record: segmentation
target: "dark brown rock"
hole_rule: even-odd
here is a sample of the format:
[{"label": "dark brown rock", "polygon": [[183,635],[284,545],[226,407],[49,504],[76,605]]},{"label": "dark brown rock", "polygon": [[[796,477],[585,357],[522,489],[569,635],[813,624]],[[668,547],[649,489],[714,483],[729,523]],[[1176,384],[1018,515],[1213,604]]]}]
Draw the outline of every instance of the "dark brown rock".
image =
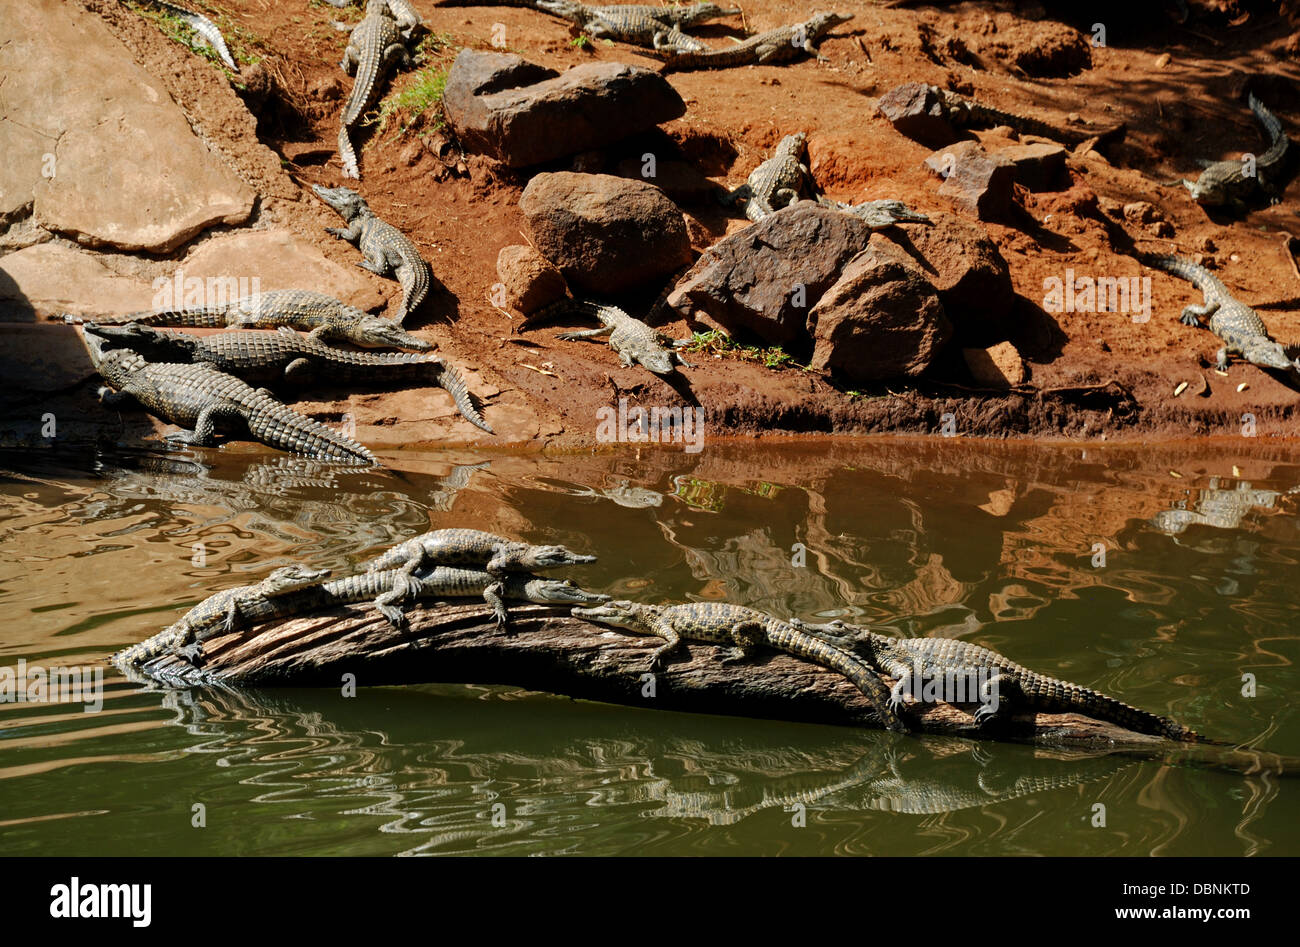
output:
[{"label": "dark brown rock", "polygon": [[659,188],[675,201],[685,203],[699,203],[713,199],[719,191],[719,187],[692,165],[686,162],[673,160],[658,160],[653,165],[654,175],[646,175],[647,163],[642,159],[628,158],[618,164],[614,172],[620,176],[643,181]]},{"label": "dark brown rock", "polygon": [[770,344],[806,343],[808,339],[807,320],[811,308],[839,277],[844,264],[866,248],[871,233],[862,221],[850,215],[819,206],[811,202],[801,202],[781,210],[759,222],[721,240],[705,252],[679,284],[679,288],[669,299],[670,305],[684,313],[703,313],[732,333],[756,338]]},{"label": "dark brown rock", "polygon": [[942,147],[957,140],[959,135],[944,116],[944,110],[933,86],[918,81],[898,86],[883,95],[878,102],[878,109],[896,130],[907,137],[933,148]]},{"label": "dark brown rock", "polygon": [[887,244],[867,250],[848,263],[838,281],[822,295],[809,316],[815,344],[810,366],[827,371],[847,381],[863,383],[901,377],[914,377],[924,371],[953,333],[937,292],[922,273],[898,250]]},{"label": "dark brown rock", "polygon": [[1063,183],[1067,150],[1059,144],[1036,142],[1037,143],[1015,145],[997,150],[996,155],[1012,162],[1015,167],[1014,180],[1032,191],[1055,190]]},{"label": "dark brown rock", "polygon": [[515,56],[464,49],[457,57],[449,73],[442,103],[449,122],[466,150],[492,155],[511,167],[524,167],[596,148],[681,116],[687,108],[679,95],[661,75],[639,66],[609,62],[581,64],[561,75]]},{"label": "dark brown rock", "polygon": [[560,270],[575,289],[598,294],[620,292],[677,270],[692,258],[684,215],[665,194],[653,185],[616,176],[557,172],[536,175],[524,190],[520,203],[531,238],[540,253]]},{"label": "dark brown rock", "polygon": [[525,314],[529,314],[564,297],[568,291],[562,273],[533,248],[525,245],[512,245],[501,248],[497,261],[497,273],[506,289],[507,302]]},{"label": "dark brown rock", "polygon": [[925,165],[945,180],[937,193],[953,200],[959,208],[982,219],[1002,219],[1009,213],[1016,166],[1010,161],[997,155],[989,155],[978,142],[966,140],[939,150],[925,159]]},{"label": "dark brown rock", "polygon": [[933,225],[903,224],[872,235],[872,245],[893,244],[905,251],[938,291],[946,312],[963,344],[984,345],[1006,338],[1010,328],[1015,296],[1008,265],[995,244],[979,224],[951,213],[930,213]]}]

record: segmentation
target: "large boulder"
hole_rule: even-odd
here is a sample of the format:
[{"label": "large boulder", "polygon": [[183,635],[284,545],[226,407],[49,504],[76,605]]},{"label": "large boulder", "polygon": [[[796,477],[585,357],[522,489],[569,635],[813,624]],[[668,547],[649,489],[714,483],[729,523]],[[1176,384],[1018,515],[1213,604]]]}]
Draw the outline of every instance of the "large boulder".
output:
[{"label": "large boulder", "polygon": [[448,75],[442,102],[448,120],[466,150],[487,154],[512,167],[523,167],[598,148],[684,115],[686,107],[678,92],[656,72],[634,65],[609,62],[583,64],[560,74],[512,55],[465,49],[458,55]]},{"label": "large boulder", "polygon": [[533,244],[544,257],[559,268],[571,286],[595,294],[618,293],[674,271],[690,261],[691,253],[685,220],[680,210],[657,187],[644,182],[610,175],[557,172],[537,174],[524,190],[520,203]]},{"label": "large boulder", "polygon": [[808,312],[821,296],[837,280],[845,264],[867,247],[871,231],[859,218],[809,202],[799,202],[731,235],[709,248],[689,271],[669,299],[669,304],[683,313],[702,312],[730,333],[753,337],[770,344],[806,343]]},{"label": "large boulder", "polygon": [[944,212],[930,212],[933,225],[905,224],[872,235],[872,245],[889,244],[904,249],[937,290],[961,341],[967,345],[985,345],[1005,338],[1012,327],[1011,317],[1015,296],[1008,265],[995,244],[979,224],[957,215]]},{"label": "large boulder", "polygon": [[810,366],[830,372],[845,381],[863,383],[918,375],[930,365],[939,349],[947,342],[953,333],[936,290],[906,256],[890,245],[871,247],[848,263],[839,279],[822,295],[810,314],[809,323],[815,343]]}]

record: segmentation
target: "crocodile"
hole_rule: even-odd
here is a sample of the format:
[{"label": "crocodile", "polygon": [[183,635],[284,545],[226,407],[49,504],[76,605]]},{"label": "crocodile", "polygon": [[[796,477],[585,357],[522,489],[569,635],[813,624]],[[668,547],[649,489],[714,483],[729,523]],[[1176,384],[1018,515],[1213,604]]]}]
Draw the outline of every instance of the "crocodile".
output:
[{"label": "crocodile", "polygon": [[602,322],[602,328],[561,333],[555,337],[561,340],[593,339],[607,334],[610,347],[618,354],[624,367],[639,364],[655,374],[665,376],[672,374],[675,366],[692,367],[676,349],[686,342],[670,340],[647,325],[616,306],[585,300],[565,299],[540,309],[530,316],[520,327],[520,331],[564,313],[576,312]]},{"label": "crocodile", "polygon": [[[508,631],[505,601],[524,601],[539,604],[573,605],[605,602],[609,596],[584,591],[568,580],[544,578],[521,572],[498,576],[479,570],[440,566],[414,577],[413,595],[420,599],[481,597],[492,607],[498,626]],[[269,621],[288,619],[348,604],[370,601],[404,577],[395,571],[359,573],[328,581],[305,584],[276,595],[240,599],[240,623],[247,628]],[[188,645],[173,652],[193,665],[201,663],[203,643],[225,631],[219,623],[196,629]],[[167,649],[152,638],[135,647],[158,654]],[[405,625],[405,617],[401,615],[399,627]],[[169,635],[169,628],[159,635]]]},{"label": "crocodile", "polygon": [[326,228],[326,232],[357,246],[364,258],[359,266],[382,277],[392,272],[402,289],[401,315],[394,321],[400,324],[420,305],[429,291],[431,280],[431,267],[420,255],[414,243],[395,227],[377,217],[359,193],[346,187],[328,188],[313,184],[314,192],[347,222],[347,228]]},{"label": "crocodile", "polygon": [[217,592],[191,608],[181,619],[147,640],[115,654],[110,660],[117,665],[137,666],[158,655],[185,647],[201,636],[220,632],[231,633],[246,625],[245,615],[253,609],[287,593],[322,581],[330,575],[329,569],[311,569],[298,564],[275,569],[264,579],[256,583]]},{"label": "crocodile", "polygon": [[[409,41],[422,26],[422,19],[409,0],[386,0],[387,7],[404,39]],[[326,0],[330,5],[340,9],[350,5],[357,0]]]},{"label": "crocodile", "polygon": [[338,143],[344,176],[360,179],[360,169],[349,131],[378,100],[385,75],[394,65],[409,66],[411,59],[389,5],[389,0],[368,0],[364,19],[352,32],[340,66],[349,75],[355,74],[356,78],[342,111]]},{"label": "crocodile", "polygon": [[123,325],[135,322],[143,325],[200,328],[236,327],[241,328],[273,328],[284,326],[308,331],[310,339],[343,341],[366,347],[398,347],[424,351],[432,348],[430,343],[408,333],[393,321],[368,314],[325,294],[308,290],[278,290],[253,294],[224,304],[200,308],[153,310],[90,319],[70,314],[63,314],[64,322],[75,323],[93,321],[99,325]]},{"label": "crocodile", "polygon": [[239,69],[229,50],[219,29],[211,20],[202,15],[161,0],[138,0],[138,2],[180,19],[193,29],[217,54],[224,64],[235,73],[239,73]]},{"label": "crocodile", "polygon": [[[1234,490],[1221,486],[1220,477],[1211,477],[1207,488],[1201,489],[1194,509],[1187,509],[1185,501],[1180,501],[1175,508],[1158,512],[1151,521],[1155,528],[1167,534],[1178,535],[1194,524],[1220,529],[1240,529],[1244,518],[1256,510],[1275,510],[1282,495],[1279,491],[1254,487],[1247,481],[1239,481]],[[1300,487],[1292,487],[1290,493],[1300,492]]]},{"label": "crocodile", "polygon": [[460,413],[476,427],[494,433],[477,408],[462,377],[455,368],[434,354],[361,352],[333,347],[282,326],[275,332],[256,330],[233,331],[205,336],[158,329],[136,323],[111,327],[89,322],[84,330],[113,344],[133,349],[150,361],[205,363],[250,383],[272,387],[308,385],[314,381],[351,382],[389,386],[404,382],[434,384],[449,392]]},{"label": "crocodile", "polygon": [[395,624],[402,623],[401,611],[393,604],[417,593],[416,571],[431,566],[458,566],[479,568],[494,576],[596,562],[596,556],[575,553],[562,546],[554,545],[535,546],[474,529],[451,528],[430,531],[396,545],[366,565],[369,572],[392,572],[396,577],[391,587],[375,599],[375,607]]},{"label": "crocodile", "polygon": [[1216,365],[1221,370],[1227,370],[1229,352],[1233,353],[1258,366],[1286,371],[1300,368],[1300,360],[1288,359],[1284,346],[1270,337],[1263,321],[1254,310],[1235,299],[1224,284],[1205,268],[1188,260],[1172,256],[1159,256],[1148,259],[1150,265],[1190,282],[1202,292],[1204,301],[1201,305],[1190,305],[1184,308],[1180,317],[1183,324],[1200,327],[1202,317],[1209,317],[1208,328],[1225,343],[1216,353]]},{"label": "crocodile", "polygon": [[1280,190],[1282,170],[1286,160],[1290,143],[1279,120],[1252,94],[1248,98],[1249,106],[1268,134],[1270,144],[1265,152],[1252,160],[1240,159],[1207,163],[1204,170],[1195,182],[1181,180],[1194,200],[1205,206],[1228,206],[1238,209],[1243,208],[1247,200],[1262,192],[1267,195],[1271,203],[1278,203],[1281,199]]},{"label": "crocodile", "polygon": [[996,721],[1008,705],[1018,705],[1044,712],[1071,712],[1118,725],[1134,731],[1186,742],[1205,742],[1197,733],[1168,718],[1146,712],[1091,689],[1032,671],[991,650],[956,638],[923,638],[897,639],[837,620],[818,625],[795,620],[790,624],[866,660],[873,667],[896,680],[889,701],[896,712],[908,696],[918,699],[914,691],[921,684],[944,683],[944,696],[955,696],[948,686],[957,687],[956,702],[978,702],[974,715],[975,723],[985,725]]},{"label": "crocodile", "polygon": [[884,229],[899,223],[907,223],[932,224],[932,220],[927,216],[910,208],[902,201],[890,199],[882,199],[853,205],[836,201],[822,201],[818,202],[861,219],[873,230]]},{"label": "crocodile", "polygon": [[[568,20],[593,38],[623,41],[631,44],[658,49],[671,49],[677,51],[703,51],[709,49],[706,44],[682,32],[677,23],[660,14],[669,9],[644,5],[615,5],[592,7],[575,0],[537,0],[536,8]],[[695,19],[705,19],[722,15],[724,11],[712,4],[697,4],[696,7],[709,7],[708,11],[695,11]]]},{"label": "crocodile", "polygon": [[1126,130],[1123,124],[1102,129],[1075,130],[1060,127],[1026,116],[1003,111],[964,97],[958,93],[930,85],[930,90],[937,99],[944,117],[952,126],[962,129],[984,129],[1005,126],[1015,129],[1019,133],[1037,136],[1074,145],[1093,138],[1110,139],[1121,137]]},{"label": "crocodile", "polygon": [[579,607],[572,610],[573,616],[634,632],[663,638],[665,642],[652,653],[649,665],[652,671],[661,667],[664,657],[678,648],[682,639],[734,645],[735,649],[728,660],[738,660],[749,656],[759,646],[765,646],[803,658],[844,675],[867,697],[881,723],[890,730],[903,731],[905,727],[891,705],[889,693],[875,671],[859,658],[839,647],[827,643],[793,625],[747,607],[721,602],[702,602],[665,606],[654,606],[619,600],[588,608]]},{"label": "crocodile", "polygon": [[752,221],[760,221],[777,210],[798,201],[801,193],[812,184],[811,174],[806,164],[807,134],[802,131],[782,138],[771,157],[760,163],[749,175],[745,184],[719,199],[728,206],[742,198],[746,199],[745,214]]},{"label": "crocodile", "polygon": [[253,438],[272,447],[321,459],[356,464],[375,464],[375,458],[364,446],[275,400],[265,389],[255,389],[235,377],[202,364],[151,363],[129,348],[107,347],[101,339],[86,338],[94,367],[115,391],[100,388],[101,399],[109,405],[130,397],[154,414],[172,423],[193,427],[192,431],[171,432],[167,439],[198,446],[211,445],[218,424],[224,426],[244,426]]},{"label": "crocodile", "polygon": [[664,59],[663,71],[674,71],[783,63],[796,59],[802,52],[826,62],[816,45],[832,28],[853,18],[852,14],[822,12],[801,23],[781,27],[755,35],[728,48],[714,49],[698,52],[676,52],[671,47],[657,50],[657,55]]}]

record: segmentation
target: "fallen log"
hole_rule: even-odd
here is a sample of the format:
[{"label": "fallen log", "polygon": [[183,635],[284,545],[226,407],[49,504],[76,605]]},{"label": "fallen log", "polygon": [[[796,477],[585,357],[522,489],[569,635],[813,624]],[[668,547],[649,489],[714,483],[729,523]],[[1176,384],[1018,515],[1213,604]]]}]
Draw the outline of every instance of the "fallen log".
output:
[{"label": "fallen log", "polygon": [[[205,643],[205,664],[198,670],[173,655],[163,655],[142,667],[144,676],[172,686],[213,685],[232,687],[332,687],[430,683],[505,684],[577,698],[661,710],[731,715],[878,729],[880,725],[867,699],[841,675],[777,651],[740,664],[722,662],[728,648],[687,641],[660,673],[647,671],[649,655],[660,639],[626,634],[574,618],[566,607],[515,604],[511,608],[513,635],[498,631],[484,603],[431,603],[409,611],[409,629],[397,630],[365,603],[268,624],[254,630],[217,636]],[[909,704],[903,715],[912,732],[1120,751],[1140,757],[1206,763],[1242,772],[1294,770],[1275,755],[1243,749],[1188,746],[1075,714],[1014,712],[994,729],[977,727],[968,711],[945,703]]]}]

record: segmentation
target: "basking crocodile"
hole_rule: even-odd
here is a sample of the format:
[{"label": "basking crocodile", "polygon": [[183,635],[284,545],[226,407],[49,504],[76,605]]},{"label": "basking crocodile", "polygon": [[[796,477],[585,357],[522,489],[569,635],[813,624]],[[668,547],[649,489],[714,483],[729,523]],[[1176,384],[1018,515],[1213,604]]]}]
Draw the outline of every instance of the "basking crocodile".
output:
[{"label": "basking crocodile", "polygon": [[192,427],[193,431],[171,432],[166,438],[197,446],[212,445],[217,426],[245,427],[252,437],[268,446],[325,460],[356,464],[376,464],[371,452],[353,440],[297,412],[271,397],[265,389],[255,389],[237,378],[202,364],[150,363],[132,349],[106,347],[102,339],[87,338],[94,367],[116,392],[101,389],[101,398],[109,405],[130,396],[152,413],[172,423]]},{"label": "basking crocodile", "polygon": [[395,321],[400,324],[418,307],[428,293],[431,280],[431,267],[420,255],[413,242],[396,228],[376,216],[359,193],[346,187],[330,188],[313,185],[314,192],[347,222],[348,226],[343,228],[326,228],[327,232],[357,246],[364,258],[359,266],[382,277],[392,272],[402,288],[403,296],[401,314]]},{"label": "basking crocodile", "polygon": [[274,608],[268,601],[309,585],[318,584],[330,574],[329,569],[312,569],[299,565],[276,568],[260,582],[215,593],[190,609],[183,617],[163,631],[140,643],[115,654],[110,660],[117,665],[137,666],[162,653],[177,650],[199,639],[220,632],[231,633],[247,625],[246,615],[263,606]]},{"label": "basking crocodile", "polygon": [[868,698],[882,724],[893,731],[906,729],[891,706],[888,690],[873,669],[857,657],[839,647],[827,643],[791,624],[746,607],[721,602],[704,602],[665,606],[646,605],[620,600],[588,608],[574,608],[572,614],[577,617],[641,634],[662,637],[666,643],[653,652],[650,662],[652,671],[660,667],[664,656],[678,648],[681,639],[735,645],[731,661],[747,657],[760,645],[801,657],[844,675]]},{"label": "basking crocodile", "polygon": [[1204,304],[1184,307],[1180,321],[1190,326],[1200,326],[1202,317],[1209,317],[1208,328],[1225,343],[1216,353],[1216,365],[1221,370],[1227,369],[1229,353],[1235,353],[1252,363],[1263,367],[1284,370],[1300,369],[1300,360],[1288,359],[1284,346],[1270,337],[1263,321],[1255,311],[1235,299],[1224,284],[1205,268],[1187,260],[1171,256],[1149,258],[1149,264],[1194,284],[1203,294]]},{"label": "basking crocodile", "polygon": [[281,326],[276,333],[259,330],[233,331],[205,336],[162,330],[135,323],[119,326],[105,326],[89,322],[84,330],[115,344],[133,349],[150,361],[204,363],[249,382],[274,388],[283,385],[305,385],[316,381],[361,383],[391,387],[404,383],[434,384],[449,392],[463,417],[488,433],[494,433],[477,408],[459,371],[436,355],[404,353],[375,353],[336,348]]},{"label": "basking crocodile", "polygon": [[[493,609],[499,627],[505,627],[507,619],[505,601],[523,601],[541,604],[571,605],[605,602],[609,596],[586,592],[569,581],[537,577],[526,573],[512,573],[499,577],[480,570],[440,566],[414,577],[413,595],[420,599],[482,597]],[[330,581],[303,585],[272,596],[246,596],[240,600],[240,621],[244,627],[301,616],[347,604],[370,601],[404,577],[393,571],[357,573]],[[212,623],[196,630],[186,648],[178,650],[178,655],[195,665],[201,660],[203,642],[223,632],[222,625]],[[153,637],[134,647],[157,655],[170,648],[170,628],[160,633],[168,641],[158,645]],[[406,621],[402,615],[398,626]]]},{"label": "basking crocodile", "polygon": [[807,143],[807,133],[799,132],[782,138],[771,157],[763,161],[750,173],[745,184],[721,198],[722,203],[730,205],[740,198],[746,198],[745,214],[752,221],[760,221],[777,210],[798,201],[802,192],[809,189],[812,182],[810,171],[805,163]]},{"label": "basking crocodile", "polygon": [[365,18],[352,32],[340,66],[349,75],[355,74],[355,81],[342,111],[338,143],[344,176],[360,178],[359,164],[350,137],[350,130],[376,102],[380,95],[382,83],[388,72],[395,64],[410,65],[410,56],[389,6],[389,0],[367,0]]},{"label": "basking crocodile", "polygon": [[1123,124],[1102,129],[1076,130],[1058,127],[1036,119],[990,107],[946,89],[930,85],[930,89],[937,98],[943,111],[944,118],[954,127],[964,129],[985,129],[1003,126],[1011,127],[1021,134],[1027,134],[1072,144],[1078,144],[1094,137],[1120,137],[1125,130]]},{"label": "basking crocodile", "polygon": [[1270,144],[1266,151],[1251,161],[1240,159],[1208,163],[1196,182],[1182,181],[1198,204],[1210,206],[1226,205],[1239,209],[1258,192],[1264,192],[1273,204],[1280,201],[1281,177],[1290,143],[1279,120],[1251,93],[1248,100],[1250,107],[1267,132]]},{"label": "basking crocodile", "polygon": [[853,18],[853,14],[817,13],[807,21],[771,30],[751,37],[730,47],[697,52],[676,52],[669,47],[658,51],[664,58],[663,71],[673,71],[731,67],[755,64],[772,64],[795,60],[802,52],[825,62],[816,45],[832,28]]},{"label": "basking crocodile", "polygon": [[[387,7],[403,37],[409,41],[422,24],[422,19],[409,0],[386,0]],[[325,0],[331,5],[337,8],[343,8],[355,2],[355,0]]]},{"label": "basking crocodile", "polygon": [[821,203],[857,217],[862,220],[873,230],[883,229],[899,223],[909,223],[932,224],[931,219],[919,212],[913,210],[901,201],[890,199],[883,199],[852,205],[836,201],[822,201]]},{"label": "basking crocodile", "polygon": [[[501,576],[513,573],[596,562],[596,556],[575,553],[562,546],[554,545],[535,546],[478,530],[451,528],[430,531],[394,546],[368,564],[368,572],[391,572],[395,577],[391,587],[375,599],[375,607],[395,624],[401,625],[402,612],[392,604],[418,592],[416,572],[430,566],[455,566],[479,568],[492,575]],[[504,613],[498,612],[499,621],[504,621]]]},{"label": "basking crocodile", "polygon": [[872,666],[896,680],[889,703],[896,711],[912,692],[917,681],[960,684],[964,692],[968,680],[979,685],[961,696],[980,704],[973,716],[978,724],[992,722],[1010,704],[1047,712],[1072,712],[1118,725],[1134,731],[1185,742],[1202,742],[1201,736],[1171,719],[1146,712],[1085,687],[1034,672],[989,649],[960,640],[944,638],[896,639],[838,621],[817,625],[794,620],[793,626],[866,659]]},{"label": "basking crocodile", "polygon": [[210,19],[197,13],[161,0],[139,0],[143,4],[180,19],[192,28],[217,54],[225,65],[238,74],[239,69],[229,50],[219,29]]},{"label": "basking crocodile", "polygon": [[242,328],[273,328],[284,326],[308,331],[310,339],[343,341],[366,347],[393,347],[428,350],[431,344],[408,333],[393,321],[368,314],[325,294],[307,290],[279,290],[253,294],[221,305],[192,309],[146,311],[92,319],[64,314],[64,320],[71,323],[93,321],[100,325],[123,325],[137,322],[143,325],[201,328],[237,327]]},{"label": "basking crocodile", "polygon": [[[570,21],[594,38],[616,40],[645,47],[678,51],[703,51],[709,48],[706,44],[682,32],[679,25],[708,19],[740,11],[725,11],[711,3],[702,3],[686,8],[659,7],[644,5],[613,5],[592,7],[575,0],[537,0],[536,8]],[[682,11],[679,19],[672,18],[668,12],[677,9]]]},{"label": "basking crocodile", "polygon": [[584,300],[565,299],[536,311],[520,327],[520,331],[564,313],[577,312],[602,322],[602,328],[561,333],[555,337],[562,340],[592,339],[608,335],[610,347],[618,354],[623,365],[628,366],[639,364],[658,375],[664,376],[672,374],[675,366],[692,367],[676,349],[682,342],[672,341],[618,307]]}]

